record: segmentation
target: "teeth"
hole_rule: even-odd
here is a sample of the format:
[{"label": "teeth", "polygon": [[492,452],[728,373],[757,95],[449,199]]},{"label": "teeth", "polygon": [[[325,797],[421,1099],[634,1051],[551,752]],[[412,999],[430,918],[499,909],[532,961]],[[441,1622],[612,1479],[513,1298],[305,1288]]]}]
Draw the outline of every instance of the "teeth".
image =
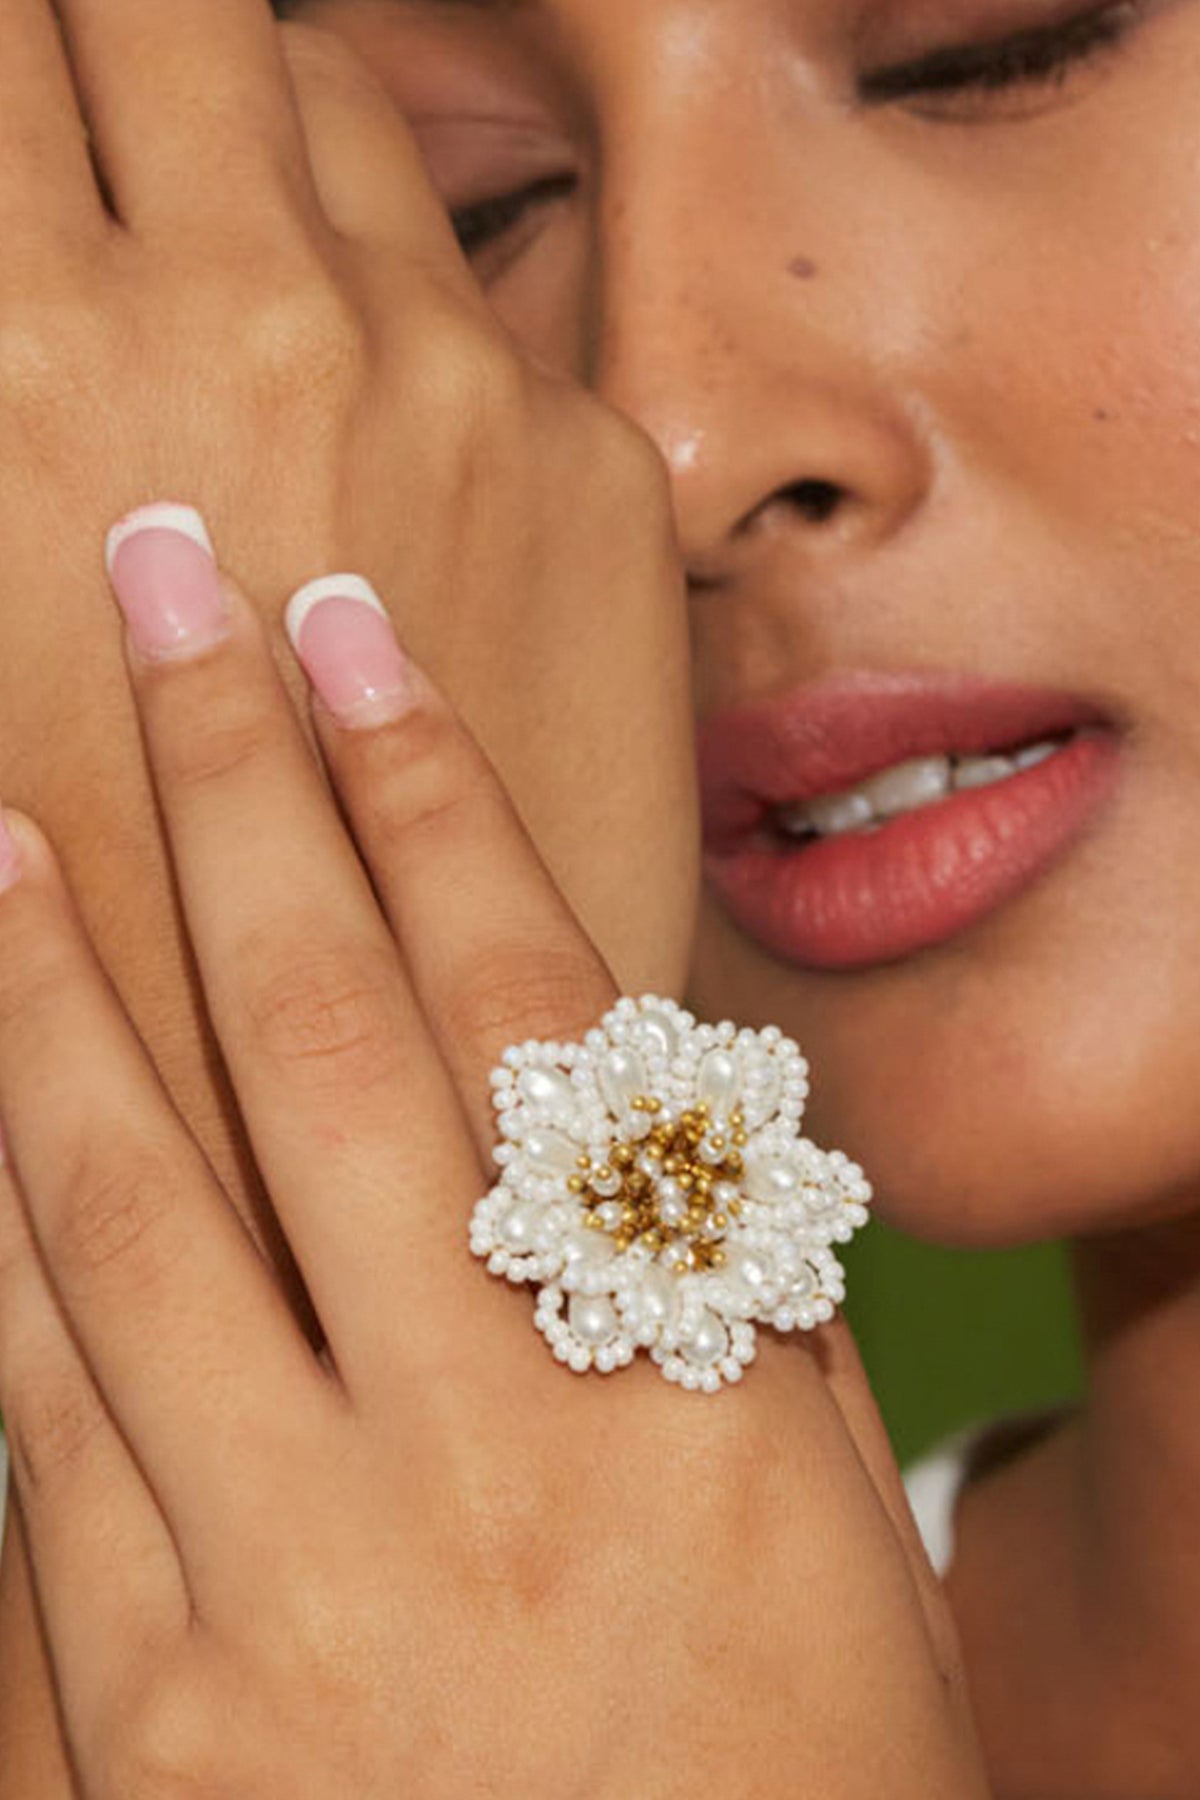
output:
[{"label": "teeth", "polygon": [[1040,765],[1062,749],[1062,743],[1047,741],[1008,756],[923,758],[893,767],[843,793],[779,811],[778,822],[785,834],[796,837],[834,837],[879,827],[881,823],[935,804],[952,793],[982,789]]},{"label": "teeth", "polygon": [[853,790],[846,794],[812,802],[806,809],[801,809],[805,816],[805,827],[823,836],[840,835],[874,823],[876,815],[871,799],[865,791]]},{"label": "teeth", "polygon": [[935,803],[945,798],[950,790],[951,766],[948,757],[915,760],[892,768],[862,784],[860,790],[868,799],[877,818],[889,819]]},{"label": "teeth", "polygon": [[1014,759],[1000,756],[980,758],[964,758],[957,764],[954,775],[954,786],[957,792],[982,788],[1008,778],[1017,772],[1018,765]]},{"label": "teeth", "polygon": [[1063,746],[1059,743],[1049,741],[1026,748],[1015,756],[1016,767],[1022,771],[1034,768],[1048,760]]}]

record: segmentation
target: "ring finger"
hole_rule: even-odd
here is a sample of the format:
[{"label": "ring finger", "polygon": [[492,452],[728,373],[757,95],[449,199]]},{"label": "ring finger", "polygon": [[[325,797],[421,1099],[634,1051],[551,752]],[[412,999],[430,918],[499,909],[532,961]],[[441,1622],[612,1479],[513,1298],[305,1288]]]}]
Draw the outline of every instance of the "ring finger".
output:
[{"label": "ring finger", "polygon": [[64,241],[77,245],[81,233],[97,234],[105,224],[105,213],[89,154],[87,134],[75,92],[59,26],[48,0],[0,0],[0,226],[7,263],[27,275],[29,262],[49,236],[56,249]]}]

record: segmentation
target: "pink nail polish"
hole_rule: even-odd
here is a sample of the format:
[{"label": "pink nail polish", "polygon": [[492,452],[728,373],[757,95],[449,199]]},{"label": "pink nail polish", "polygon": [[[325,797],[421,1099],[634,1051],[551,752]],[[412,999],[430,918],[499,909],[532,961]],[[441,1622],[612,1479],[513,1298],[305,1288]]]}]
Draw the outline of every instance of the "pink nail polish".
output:
[{"label": "pink nail polish", "polygon": [[381,726],[401,716],[411,706],[413,691],[411,668],[397,640],[387,612],[371,586],[359,576],[340,575],[310,583],[294,595],[287,608],[285,624],[291,644],[323,702],[342,725],[360,729]]},{"label": "pink nail polish", "polygon": [[108,534],[106,558],[110,578],[132,639],[140,654],[152,661],[186,657],[210,648],[224,636],[228,626],[228,611],[210,538],[201,516],[192,508],[170,502],[141,508],[121,520]]},{"label": "pink nail polish", "polygon": [[6,823],[2,809],[0,809],[0,893],[14,885],[20,875],[20,860],[18,847]]}]

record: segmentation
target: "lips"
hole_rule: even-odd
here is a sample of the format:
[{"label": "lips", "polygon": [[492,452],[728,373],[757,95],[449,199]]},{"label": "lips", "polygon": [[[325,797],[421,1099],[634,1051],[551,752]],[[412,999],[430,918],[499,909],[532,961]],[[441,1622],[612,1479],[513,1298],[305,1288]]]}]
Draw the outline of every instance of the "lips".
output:
[{"label": "lips", "polygon": [[[709,878],[738,924],[770,952],[793,964],[820,970],[851,970],[884,964],[945,943],[984,920],[1039,879],[1091,826],[1112,796],[1120,766],[1120,742],[1110,718],[1076,695],[954,677],[860,674],[839,676],[711,719],[700,733],[700,767]],[[779,818],[826,797],[837,795],[897,765],[928,757],[983,757],[1008,753],[1061,739],[1057,753],[988,787],[964,791],[863,832],[798,843],[784,835]]]}]

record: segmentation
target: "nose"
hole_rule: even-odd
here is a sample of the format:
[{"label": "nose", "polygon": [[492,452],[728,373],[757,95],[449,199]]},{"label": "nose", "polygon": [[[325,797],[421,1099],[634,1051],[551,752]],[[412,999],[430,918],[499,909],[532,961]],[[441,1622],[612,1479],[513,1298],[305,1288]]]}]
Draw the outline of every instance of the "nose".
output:
[{"label": "nose", "polygon": [[916,406],[899,389],[887,340],[886,299],[872,290],[867,256],[856,237],[853,200],[846,215],[831,205],[815,156],[792,121],[786,139],[777,125],[764,125],[751,104],[756,86],[727,75],[703,104],[694,87],[672,123],[670,106],[624,122],[619,151],[610,156],[600,205],[598,306],[594,318],[591,381],[609,402],[640,423],[659,445],[671,472],[680,540],[693,582],[720,585],[737,577],[780,540],[812,556],[836,546],[841,557],[891,540],[919,507],[930,486],[930,459]]}]

